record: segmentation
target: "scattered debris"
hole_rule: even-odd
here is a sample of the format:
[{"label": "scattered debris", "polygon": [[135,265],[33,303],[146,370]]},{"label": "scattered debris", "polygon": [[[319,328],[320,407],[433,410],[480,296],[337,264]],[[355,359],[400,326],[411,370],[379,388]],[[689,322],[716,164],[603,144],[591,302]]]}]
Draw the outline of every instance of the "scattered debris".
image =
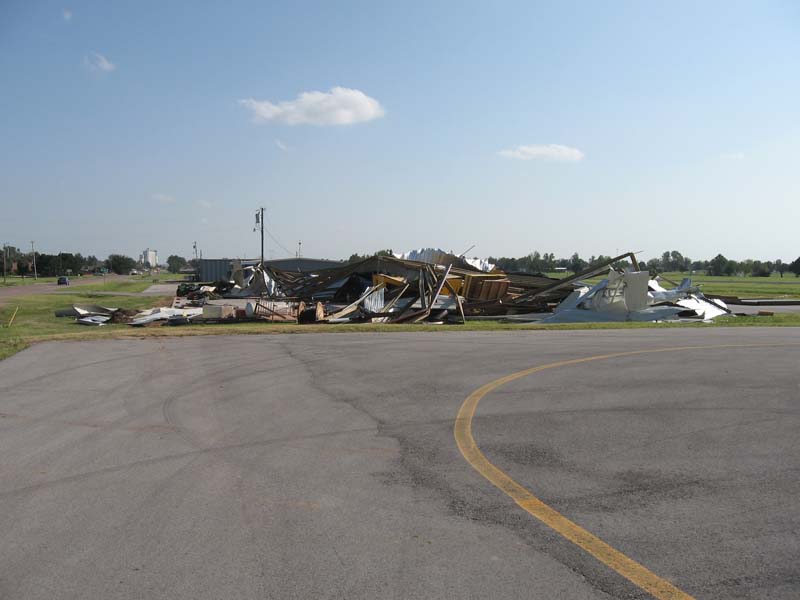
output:
[{"label": "scattered debris", "polygon": [[[558,323],[686,320],[707,321],[731,313],[722,299],[707,297],[687,279],[669,289],[640,269],[634,253],[627,253],[602,261],[585,270],[559,279],[540,274],[502,272],[486,260],[464,258],[441,250],[427,248],[393,256],[378,255],[352,263],[308,271],[285,271],[273,266],[253,265],[251,261],[230,261],[230,279],[209,283],[180,283],[172,307],[152,309],[135,314],[97,305],[78,305],[56,312],[56,316],[73,316],[79,324],[96,326],[124,322],[136,327],[154,324],[175,325],[253,321],[307,323],[461,323],[475,319],[497,319],[516,322]],[[593,286],[585,282],[604,273],[605,277]],[[630,270],[619,269],[620,263],[631,264]]]},{"label": "scattered debris", "polygon": [[111,316],[103,315],[94,315],[78,318],[76,322],[82,325],[95,326],[100,326],[104,325],[111,320]]},{"label": "scattered debris", "polygon": [[55,311],[55,317],[69,317],[82,318],[94,316],[110,316],[120,309],[114,308],[110,308],[97,305],[74,305],[69,308]]},{"label": "scattered debris", "polygon": [[159,321],[168,321],[175,318],[175,324],[184,319],[191,322],[192,318],[201,316],[203,312],[203,308],[170,308],[160,307],[138,313],[129,323],[132,326],[144,326]]}]

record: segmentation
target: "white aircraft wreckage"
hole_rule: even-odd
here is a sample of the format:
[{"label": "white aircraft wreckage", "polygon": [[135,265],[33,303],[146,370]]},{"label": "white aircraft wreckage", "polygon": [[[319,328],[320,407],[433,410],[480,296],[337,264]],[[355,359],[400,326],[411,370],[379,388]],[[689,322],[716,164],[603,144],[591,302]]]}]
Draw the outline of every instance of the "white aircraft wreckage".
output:
[{"label": "white aircraft wreckage", "polygon": [[707,298],[687,279],[674,289],[664,289],[657,279],[651,279],[648,271],[635,271],[619,272],[611,268],[607,277],[592,287],[583,287],[575,290],[555,308],[552,315],[538,320],[542,323],[619,322],[634,321],[647,322],[685,320],[706,321],[732,313],[721,300]]}]

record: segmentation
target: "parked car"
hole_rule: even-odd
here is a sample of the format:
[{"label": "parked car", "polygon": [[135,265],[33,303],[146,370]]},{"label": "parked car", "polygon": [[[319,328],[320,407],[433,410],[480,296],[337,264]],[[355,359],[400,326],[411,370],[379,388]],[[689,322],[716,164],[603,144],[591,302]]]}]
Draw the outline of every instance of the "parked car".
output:
[{"label": "parked car", "polygon": [[68,277],[64,276],[60,276],[57,281],[57,285],[70,285],[70,281]]}]

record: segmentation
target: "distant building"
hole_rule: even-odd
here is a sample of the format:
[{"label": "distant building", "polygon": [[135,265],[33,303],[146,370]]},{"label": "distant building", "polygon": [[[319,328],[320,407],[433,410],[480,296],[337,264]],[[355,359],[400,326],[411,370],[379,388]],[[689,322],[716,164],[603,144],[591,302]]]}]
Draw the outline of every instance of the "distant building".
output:
[{"label": "distant building", "polygon": [[158,259],[157,250],[152,250],[148,248],[143,251],[140,258],[142,263],[145,267],[156,268],[158,265]]}]

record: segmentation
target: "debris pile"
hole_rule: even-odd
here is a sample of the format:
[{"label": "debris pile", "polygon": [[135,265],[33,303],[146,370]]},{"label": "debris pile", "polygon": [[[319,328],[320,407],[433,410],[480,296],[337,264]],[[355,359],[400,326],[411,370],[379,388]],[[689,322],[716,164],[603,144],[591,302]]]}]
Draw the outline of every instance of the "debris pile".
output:
[{"label": "debris pile", "polygon": [[[242,267],[241,261],[231,261],[230,280],[211,283],[181,283],[172,307],[151,309],[137,314],[116,317],[116,322],[127,322],[132,326],[251,321],[306,323],[463,323],[468,320],[495,319],[521,322],[562,323],[624,321],[707,320],[731,313],[723,301],[705,297],[688,279],[671,289],[666,289],[646,271],[641,271],[633,252],[614,257],[565,278],[554,278],[541,274],[505,273],[482,261],[469,260],[438,250],[425,249],[398,256],[375,256],[341,266],[308,272],[290,271],[259,265]],[[60,316],[74,316],[81,325],[101,325],[113,320],[119,310],[90,305],[59,311]],[[630,261],[632,271],[615,268],[622,261]],[[603,274],[604,278],[592,286],[584,281]]]}]

